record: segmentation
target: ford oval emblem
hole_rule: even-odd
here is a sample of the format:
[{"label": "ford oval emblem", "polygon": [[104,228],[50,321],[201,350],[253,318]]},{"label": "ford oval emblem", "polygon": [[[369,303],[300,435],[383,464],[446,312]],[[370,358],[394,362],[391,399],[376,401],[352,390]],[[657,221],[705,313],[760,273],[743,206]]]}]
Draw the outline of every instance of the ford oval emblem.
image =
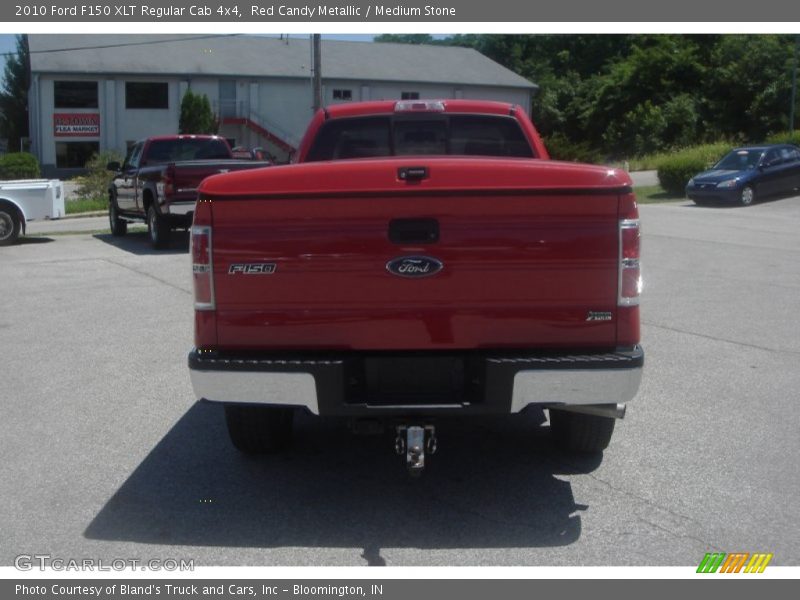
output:
[{"label": "ford oval emblem", "polygon": [[393,259],[386,264],[386,270],[397,276],[409,278],[419,278],[431,276],[437,273],[443,269],[443,263],[435,258],[424,256],[404,256]]}]

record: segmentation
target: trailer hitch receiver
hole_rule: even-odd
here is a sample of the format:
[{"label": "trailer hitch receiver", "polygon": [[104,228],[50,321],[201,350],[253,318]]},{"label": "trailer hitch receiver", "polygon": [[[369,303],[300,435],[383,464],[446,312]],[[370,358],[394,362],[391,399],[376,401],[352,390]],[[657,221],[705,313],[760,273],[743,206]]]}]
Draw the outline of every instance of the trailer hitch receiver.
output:
[{"label": "trailer hitch receiver", "polygon": [[405,454],[406,460],[406,468],[411,476],[420,476],[424,469],[426,453],[432,455],[438,450],[438,443],[434,425],[400,425],[396,427],[395,452],[401,456]]}]

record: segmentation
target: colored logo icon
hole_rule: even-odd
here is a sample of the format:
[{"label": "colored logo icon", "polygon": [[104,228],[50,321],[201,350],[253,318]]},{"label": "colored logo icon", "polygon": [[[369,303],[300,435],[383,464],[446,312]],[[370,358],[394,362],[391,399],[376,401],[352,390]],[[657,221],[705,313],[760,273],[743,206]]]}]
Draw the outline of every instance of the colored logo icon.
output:
[{"label": "colored logo icon", "polygon": [[733,553],[729,554],[723,553],[706,553],[703,559],[697,569],[696,573],[763,573],[769,563],[773,557],[773,553]]}]

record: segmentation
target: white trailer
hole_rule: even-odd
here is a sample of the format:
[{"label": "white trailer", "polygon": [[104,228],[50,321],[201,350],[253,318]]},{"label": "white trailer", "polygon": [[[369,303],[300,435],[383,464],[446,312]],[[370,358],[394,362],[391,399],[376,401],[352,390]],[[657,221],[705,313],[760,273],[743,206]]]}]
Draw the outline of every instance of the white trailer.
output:
[{"label": "white trailer", "polygon": [[31,179],[21,180],[0,181],[0,246],[14,244],[18,239],[20,234],[24,234],[27,222],[42,219],[57,219],[65,216],[65,204],[63,184],[60,180]]}]

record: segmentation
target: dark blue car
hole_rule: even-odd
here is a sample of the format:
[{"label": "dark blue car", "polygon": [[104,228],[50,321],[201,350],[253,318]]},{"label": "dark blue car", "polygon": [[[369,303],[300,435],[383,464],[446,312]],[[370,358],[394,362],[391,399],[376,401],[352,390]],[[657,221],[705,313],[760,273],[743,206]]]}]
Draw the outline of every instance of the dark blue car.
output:
[{"label": "dark blue car", "polygon": [[716,202],[736,203],[742,205],[750,205],[758,198],[774,195],[790,193],[800,187],[800,148],[793,145],[783,144],[736,148],[726,155],[711,169],[695,176],[689,181],[686,190],[686,196],[700,206]]}]

